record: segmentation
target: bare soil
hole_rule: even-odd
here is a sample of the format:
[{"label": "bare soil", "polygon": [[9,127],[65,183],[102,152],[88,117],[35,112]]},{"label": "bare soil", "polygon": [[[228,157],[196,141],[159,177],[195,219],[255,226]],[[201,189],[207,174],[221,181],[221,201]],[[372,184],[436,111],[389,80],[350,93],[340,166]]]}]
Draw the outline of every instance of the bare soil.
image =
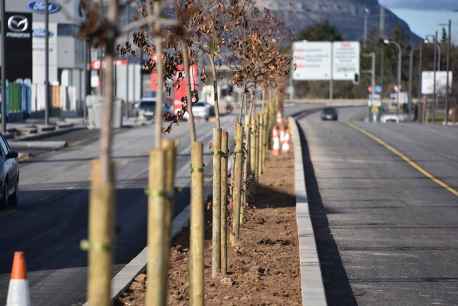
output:
[{"label": "bare soil", "polygon": [[[254,188],[253,196],[250,200],[251,204],[245,211],[245,221],[241,229],[241,240],[234,246],[230,246],[228,250],[228,275],[219,277],[215,279],[211,279],[211,207],[207,211],[207,216],[205,260],[205,305],[231,305],[235,306],[244,305],[301,305],[297,230],[295,215],[294,176],[294,167],[293,154],[281,156],[269,158],[266,164],[266,169],[259,182]],[[185,229],[174,241],[171,251],[169,277],[169,306],[189,305],[188,294],[189,284],[187,280],[188,252],[188,242],[189,232]],[[127,290],[116,301],[117,306],[144,305],[146,275],[143,273],[138,276]]]}]

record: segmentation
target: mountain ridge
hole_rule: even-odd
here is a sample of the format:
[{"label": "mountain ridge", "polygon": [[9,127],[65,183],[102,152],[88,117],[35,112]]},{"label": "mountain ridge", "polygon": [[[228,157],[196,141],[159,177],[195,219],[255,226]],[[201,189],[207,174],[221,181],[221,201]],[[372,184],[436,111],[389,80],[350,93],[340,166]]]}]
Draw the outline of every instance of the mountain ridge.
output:
[{"label": "mountain ridge", "polygon": [[[268,9],[283,22],[292,33],[296,34],[308,27],[323,22],[328,22],[336,27],[346,40],[362,40],[364,36],[364,17],[367,13],[368,27],[368,37],[373,33],[379,33],[380,11],[380,5],[377,0],[291,0],[287,1],[283,0],[255,0],[256,5],[260,10]],[[408,24],[385,7],[385,37],[389,37],[397,25],[406,33],[412,43],[417,43],[420,39],[416,34],[412,32]]]}]

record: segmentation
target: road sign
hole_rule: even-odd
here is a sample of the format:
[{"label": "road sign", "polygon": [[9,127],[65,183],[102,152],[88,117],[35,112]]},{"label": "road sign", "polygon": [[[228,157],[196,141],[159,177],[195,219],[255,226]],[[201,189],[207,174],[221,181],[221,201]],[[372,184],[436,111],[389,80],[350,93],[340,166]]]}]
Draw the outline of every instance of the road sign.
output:
[{"label": "road sign", "polygon": [[355,75],[360,75],[360,46],[359,42],[343,41],[345,42],[333,42],[333,80],[355,80]]},{"label": "road sign", "polygon": [[310,42],[302,41],[293,43],[293,80],[329,80],[331,77],[331,42]]},{"label": "road sign", "polygon": [[[434,71],[422,71],[422,84],[421,89],[423,95],[430,95],[434,94]],[[436,71],[436,91],[437,95],[445,96],[446,92],[447,71]],[[453,78],[453,72],[449,71],[449,90],[451,90]]]},{"label": "road sign", "polygon": [[302,41],[293,43],[293,80],[345,80],[357,82],[359,78],[360,70],[360,47],[359,42],[315,42]]}]

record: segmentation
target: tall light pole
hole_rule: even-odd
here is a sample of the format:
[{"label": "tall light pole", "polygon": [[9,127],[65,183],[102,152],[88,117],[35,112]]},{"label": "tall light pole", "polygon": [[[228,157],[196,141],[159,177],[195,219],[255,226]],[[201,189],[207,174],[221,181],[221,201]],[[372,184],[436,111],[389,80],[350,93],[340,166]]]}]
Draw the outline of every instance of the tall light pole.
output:
[{"label": "tall light pole", "polygon": [[402,70],[402,49],[399,43],[398,43],[394,41],[385,39],[384,42],[386,44],[392,44],[396,46],[398,50],[398,61],[397,80],[398,87],[397,94],[397,113],[399,116],[400,106],[400,96],[401,86],[401,82],[402,74],[401,76]]},{"label": "tall light pole", "polygon": [[433,97],[432,118],[433,123],[435,120],[435,114],[437,102],[437,71],[440,70],[441,66],[440,64],[441,60],[441,49],[439,44],[438,43],[438,33],[436,30],[435,35],[427,35],[425,41],[425,43],[431,43],[430,38],[432,38],[434,51],[433,60]]},{"label": "tall light pole", "polygon": [[366,48],[367,39],[368,33],[368,15],[370,14],[370,10],[367,8],[365,8],[364,11],[364,34],[363,47]]},{"label": "tall light pole", "polygon": [[449,82],[450,82],[449,78],[450,62],[451,41],[452,29],[452,20],[449,20],[447,24],[440,24],[440,26],[446,26],[448,27],[447,40],[446,63],[446,74],[447,72],[446,81],[446,90],[445,101],[446,107],[445,112],[446,110],[445,117],[445,123],[447,126],[448,122],[449,102],[450,86]]},{"label": "tall light pole", "polygon": [[2,106],[1,113],[2,111],[1,118],[1,129],[2,133],[6,133],[7,129],[6,120],[6,114],[7,110],[6,103],[7,105],[6,84],[6,80],[5,57],[5,30],[4,26],[6,23],[4,22],[5,18],[5,0],[0,0],[0,10],[1,20],[3,24],[1,26],[1,56],[0,60],[1,70],[1,100]]},{"label": "tall light pole", "polygon": [[44,124],[47,126],[49,123],[49,0],[45,0],[45,61],[44,65],[45,73],[45,79],[44,83],[45,89],[45,105]]}]

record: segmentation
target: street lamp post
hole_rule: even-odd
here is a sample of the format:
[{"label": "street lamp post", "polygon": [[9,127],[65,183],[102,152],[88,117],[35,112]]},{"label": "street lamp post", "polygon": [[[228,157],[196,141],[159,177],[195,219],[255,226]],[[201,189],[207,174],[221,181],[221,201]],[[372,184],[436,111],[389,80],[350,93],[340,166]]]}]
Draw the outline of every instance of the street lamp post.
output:
[{"label": "street lamp post", "polygon": [[368,32],[368,15],[370,14],[370,10],[367,8],[365,8],[364,13],[364,34],[363,47],[366,48]]},{"label": "street lamp post", "polygon": [[45,107],[44,122],[46,126],[49,124],[49,95],[50,97],[49,90],[49,0],[45,0],[45,61],[44,65],[45,73],[45,79],[44,83],[45,89]]},{"label": "street lamp post", "polygon": [[385,39],[384,42],[386,44],[392,44],[396,46],[398,50],[398,60],[397,79],[398,88],[397,93],[397,115],[399,115],[400,107],[400,97],[401,85],[401,81],[402,75],[401,77],[402,69],[402,49],[399,43],[396,42],[391,40]]},{"label": "street lamp post", "polygon": [[1,57],[0,61],[1,67],[1,104],[2,102],[1,111],[2,113],[1,118],[2,122],[1,123],[1,129],[2,133],[6,133],[7,129],[6,120],[6,114],[7,110],[6,103],[7,105],[6,84],[6,80],[5,57],[5,49],[6,51],[5,44],[5,29],[3,25],[5,25],[5,0],[0,0],[0,13],[3,24],[1,27]]},{"label": "street lamp post", "polygon": [[430,38],[431,37],[433,41],[434,54],[433,55],[433,97],[432,118],[433,123],[435,120],[435,114],[437,102],[437,73],[438,69],[440,72],[441,64],[441,49],[439,44],[438,43],[438,33],[436,30],[435,35],[427,35],[425,41],[426,43],[430,43],[429,37]]},{"label": "street lamp post", "polygon": [[447,126],[448,122],[449,102],[450,86],[449,82],[450,82],[449,78],[450,62],[451,41],[452,29],[452,22],[450,19],[447,24],[438,24],[441,26],[447,26],[448,28],[447,37],[447,41],[446,62],[446,74],[447,72],[446,81],[446,89],[445,102],[446,106],[445,113],[445,123]]}]

